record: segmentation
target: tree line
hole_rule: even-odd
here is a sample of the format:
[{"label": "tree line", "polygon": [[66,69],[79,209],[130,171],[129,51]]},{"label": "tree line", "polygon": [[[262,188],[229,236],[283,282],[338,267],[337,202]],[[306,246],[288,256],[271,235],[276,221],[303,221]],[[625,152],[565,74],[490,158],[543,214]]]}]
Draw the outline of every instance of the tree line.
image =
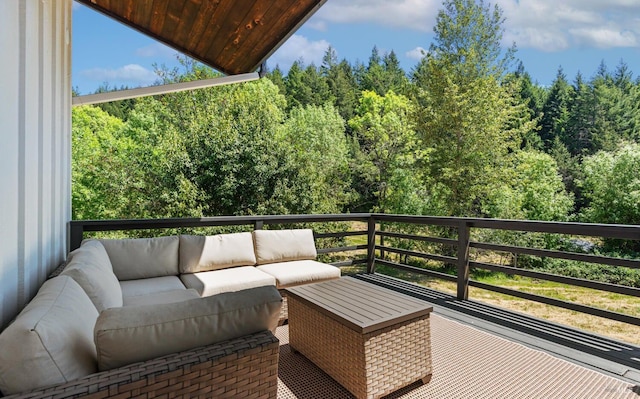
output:
[{"label": "tree line", "polygon": [[[394,51],[382,54],[374,47],[367,63],[341,61],[329,46],[320,66],[297,60],[286,73],[277,66],[259,81],[83,107],[73,108],[73,216],[77,219],[174,217],[255,214],[320,213],[369,211],[412,214],[640,224],[640,82],[622,61],[612,72],[603,62],[595,75],[586,79],[579,73],[570,83],[560,67],[550,88],[534,82],[516,56],[516,47],[502,48],[503,20],[501,8],[472,0],[445,0],[436,20],[434,42],[410,72],[403,71]],[[163,84],[218,76],[212,69],[184,58],[180,69],[157,68]]]}]

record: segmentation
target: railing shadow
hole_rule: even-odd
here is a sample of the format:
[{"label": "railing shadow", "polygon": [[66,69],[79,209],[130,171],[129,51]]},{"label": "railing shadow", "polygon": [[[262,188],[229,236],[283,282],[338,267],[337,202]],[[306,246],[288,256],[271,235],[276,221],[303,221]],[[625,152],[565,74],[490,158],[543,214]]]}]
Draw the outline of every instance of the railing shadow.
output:
[{"label": "railing shadow", "polygon": [[357,274],[356,278],[418,298],[433,304],[436,309],[452,311],[460,315],[471,317],[528,335],[534,338],[573,349],[583,353],[626,366],[640,373],[640,347],[572,328],[486,304],[470,300],[458,300],[455,296],[437,291],[395,278],[379,274]]}]

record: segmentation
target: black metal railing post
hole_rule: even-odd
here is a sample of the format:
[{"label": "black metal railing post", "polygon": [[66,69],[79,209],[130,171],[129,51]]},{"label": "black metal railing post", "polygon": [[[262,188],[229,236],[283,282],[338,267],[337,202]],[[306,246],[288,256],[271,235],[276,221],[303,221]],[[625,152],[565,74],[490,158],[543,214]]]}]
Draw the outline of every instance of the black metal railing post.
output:
[{"label": "black metal railing post", "polygon": [[70,230],[69,237],[70,235],[69,251],[72,251],[80,247],[83,239],[84,233],[84,225],[80,223],[76,223],[70,222]]},{"label": "black metal railing post", "polygon": [[372,214],[368,219],[367,242],[367,273],[375,273],[375,240],[376,224],[376,220]]},{"label": "black metal railing post", "polygon": [[264,221],[262,220],[256,220],[254,223],[254,230],[262,230],[264,226]]},{"label": "black metal railing post", "polygon": [[457,261],[457,298],[460,300],[468,300],[469,278],[469,257],[470,235],[470,228],[468,224],[465,220],[460,220],[458,227],[458,238]]}]

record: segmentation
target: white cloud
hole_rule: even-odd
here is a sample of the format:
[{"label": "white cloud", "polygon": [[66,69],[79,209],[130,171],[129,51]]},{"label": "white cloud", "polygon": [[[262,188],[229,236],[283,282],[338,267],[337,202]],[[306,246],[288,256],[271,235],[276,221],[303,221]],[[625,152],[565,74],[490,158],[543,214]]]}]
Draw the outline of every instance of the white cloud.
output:
[{"label": "white cloud", "polygon": [[408,58],[420,61],[424,56],[425,55],[427,50],[421,47],[417,47],[413,49],[405,53],[405,54]]},{"label": "white cloud", "polygon": [[618,30],[605,28],[595,29],[580,28],[578,29],[570,29],[569,33],[574,36],[576,40],[587,45],[600,48],[615,47],[636,47],[638,44],[638,40],[636,34],[630,31],[626,31],[622,32]]},{"label": "white cloud", "polygon": [[323,40],[315,41],[310,41],[304,36],[294,34],[285,42],[269,60],[269,67],[273,68],[278,64],[283,70],[287,70],[296,61],[301,59],[306,65],[313,63],[317,65],[321,64],[323,56],[330,45],[327,41]]},{"label": "white cloud", "polygon": [[152,71],[137,64],[130,64],[116,69],[100,68],[94,68],[81,71],[80,74],[84,77],[99,82],[108,82],[112,84],[125,83],[136,86],[148,85],[154,83],[159,77]]},{"label": "white cloud", "polygon": [[556,0],[495,0],[497,4],[503,9],[505,18],[505,44],[511,44],[514,40],[519,48],[529,47],[545,51],[559,51],[578,46],[583,47],[612,48],[617,47],[640,47],[640,24],[637,16],[640,15],[640,0],[564,0],[560,2]]},{"label": "white cloud", "polygon": [[322,20],[319,20],[313,19],[306,23],[306,27],[307,26],[313,29],[324,32],[327,31],[327,22]]},{"label": "white cloud", "polygon": [[135,55],[142,57],[148,58],[157,57],[165,58],[169,58],[173,59],[177,53],[177,51],[171,48],[160,43],[153,43],[149,45],[135,50]]},{"label": "white cloud", "polygon": [[[572,47],[583,46],[603,48],[624,47],[640,47],[640,0],[495,0],[484,4],[496,4],[504,11],[505,23],[504,45],[509,46],[515,41],[519,48],[533,48],[545,51],[561,51]],[[310,22],[324,28],[326,24],[339,23],[343,24],[368,23],[397,28],[406,28],[421,32],[432,32],[438,12],[442,7],[442,0],[330,0],[322,7]]]},{"label": "white cloud", "polygon": [[441,0],[397,0],[393,1],[385,0],[333,0],[328,2],[318,11],[317,16],[320,20],[337,23],[372,22],[387,26],[414,29],[420,31],[431,31],[435,22],[435,17],[441,5]]}]

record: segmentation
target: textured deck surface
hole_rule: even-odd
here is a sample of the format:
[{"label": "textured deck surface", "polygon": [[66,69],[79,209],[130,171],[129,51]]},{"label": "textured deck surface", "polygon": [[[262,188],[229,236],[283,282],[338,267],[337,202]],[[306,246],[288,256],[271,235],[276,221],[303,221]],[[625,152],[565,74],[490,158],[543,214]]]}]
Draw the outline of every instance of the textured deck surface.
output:
[{"label": "textured deck surface", "polygon": [[[640,387],[525,346],[432,313],[431,318],[433,377],[428,385],[418,383],[391,394],[387,398],[546,398],[625,398],[640,399]],[[352,398],[348,392],[300,354],[291,353],[288,343],[288,325],[278,328],[276,335],[281,341],[279,370],[278,397],[283,399],[287,398]]]}]

